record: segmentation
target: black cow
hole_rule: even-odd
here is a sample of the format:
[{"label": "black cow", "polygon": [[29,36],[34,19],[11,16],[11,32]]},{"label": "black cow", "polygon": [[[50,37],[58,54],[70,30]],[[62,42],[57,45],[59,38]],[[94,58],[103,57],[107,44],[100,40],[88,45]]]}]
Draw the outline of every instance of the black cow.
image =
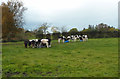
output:
[{"label": "black cow", "polygon": [[24,43],[25,48],[27,48],[27,46],[29,41],[27,40],[25,40]]}]

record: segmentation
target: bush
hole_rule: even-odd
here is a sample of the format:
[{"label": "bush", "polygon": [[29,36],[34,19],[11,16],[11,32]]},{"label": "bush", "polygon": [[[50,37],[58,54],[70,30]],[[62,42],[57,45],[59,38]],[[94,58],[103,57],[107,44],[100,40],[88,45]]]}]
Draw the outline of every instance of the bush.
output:
[{"label": "bush", "polygon": [[11,42],[24,41],[26,39],[28,39],[24,32],[21,32],[16,34],[10,33],[9,33],[7,37],[2,39],[2,42]]}]

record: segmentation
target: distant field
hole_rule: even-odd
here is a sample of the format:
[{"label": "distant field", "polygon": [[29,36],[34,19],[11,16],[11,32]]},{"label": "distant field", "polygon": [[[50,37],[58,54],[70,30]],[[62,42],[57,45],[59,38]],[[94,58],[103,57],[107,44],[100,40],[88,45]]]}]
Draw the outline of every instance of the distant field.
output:
[{"label": "distant field", "polygon": [[50,48],[24,48],[24,45],[20,42],[12,44],[12,43],[7,44],[5,45],[4,43],[2,50],[3,51],[2,58],[2,63],[3,71],[2,76],[5,77],[44,77],[42,76],[49,77],[118,77],[118,39],[116,38],[104,38],[102,39],[89,39],[89,41],[87,42],[80,42],[64,43],[58,44],[57,41],[53,41],[52,43],[52,47]]}]

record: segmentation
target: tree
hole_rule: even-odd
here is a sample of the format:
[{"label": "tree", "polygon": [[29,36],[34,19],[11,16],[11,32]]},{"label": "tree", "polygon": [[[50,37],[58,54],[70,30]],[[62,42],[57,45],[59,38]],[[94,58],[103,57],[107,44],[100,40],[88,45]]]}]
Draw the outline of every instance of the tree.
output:
[{"label": "tree", "polygon": [[39,30],[34,30],[36,31],[35,34],[37,38],[38,38],[42,37],[43,39],[43,30],[41,29],[37,29]]},{"label": "tree", "polygon": [[88,34],[89,37],[91,38],[95,37],[94,38],[98,37],[97,38],[112,37],[117,37],[118,35],[118,29],[116,29],[112,26],[106,25],[108,24],[101,23],[99,24],[94,27],[94,25],[89,25],[88,29],[84,29],[80,32]]},{"label": "tree", "polygon": [[36,33],[43,34],[43,31],[40,27],[37,31],[36,29]]},{"label": "tree", "polygon": [[4,39],[8,39],[15,38],[15,34],[19,33],[20,32],[22,31],[18,28],[22,28],[22,26],[24,22],[23,18],[23,14],[26,9],[27,8],[23,7],[23,3],[17,0],[10,0],[6,3],[3,2],[1,6],[2,6],[2,34],[3,32],[2,38]]},{"label": "tree", "polygon": [[73,28],[68,32],[73,32],[71,33],[76,32],[80,32],[76,29],[78,28]]},{"label": "tree", "polygon": [[85,29],[86,28],[83,28],[83,32]]},{"label": "tree", "polygon": [[41,32],[44,32],[42,33],[46,35],[47,34],[47,30],[50,26],[49,27],[48,23],[43,23],[39,29]]},{"label": "tree", "polygon": [[67,32],[67,27],[65,26],[61,26],[63,27],[58,27],[58,29],[61,33],[66,32]]},{"label": "tree", "polygon": [[24,23],[23,14],[25,10],[26,10],[28,9],[23,6],[23,2],[22,2],[18,0],[8,0],[7,4],[4,5],[7,5],[10,10],[10,11],[13,15],[15,23],[15,26],[18,27],[22,27],[22,26]]},{"label": "tree", "polygon": [[17,29],[14,24],[15,22],[13,16],[13,15],[10,11],[7,5],[3,5],[5,6],[2,6],[2,33],[3,33],[2,37],[5,38],[10,34],[13,33],[15,34],[17,30]]},{"label": "tree", "polygon": [[51,29],[52,32],[54,33],[58,33],[59,31],[58,32],[58,27],[53,26]]},{"label": "tree", "polygon": [[88,29],[92,29],[92,25],[89,25]]}]

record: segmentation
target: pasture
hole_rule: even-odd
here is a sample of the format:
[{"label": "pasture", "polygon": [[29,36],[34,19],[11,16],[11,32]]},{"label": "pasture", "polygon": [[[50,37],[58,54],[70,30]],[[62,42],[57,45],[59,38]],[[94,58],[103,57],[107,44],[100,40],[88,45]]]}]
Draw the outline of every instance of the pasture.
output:
[{"label": "pasture", "polygon": [[80,42],[62,43],[58,44],[57,41],[52,41],[52,47],[50,48],[24,48],[24,46],[23,42],[20,42],[3,44],[2,49],[2,66],[3,70],[2,75],[4,77],[118,77],[118,39],[116,38],[103,38],[101,39],[89,39],[88,42]]}]

